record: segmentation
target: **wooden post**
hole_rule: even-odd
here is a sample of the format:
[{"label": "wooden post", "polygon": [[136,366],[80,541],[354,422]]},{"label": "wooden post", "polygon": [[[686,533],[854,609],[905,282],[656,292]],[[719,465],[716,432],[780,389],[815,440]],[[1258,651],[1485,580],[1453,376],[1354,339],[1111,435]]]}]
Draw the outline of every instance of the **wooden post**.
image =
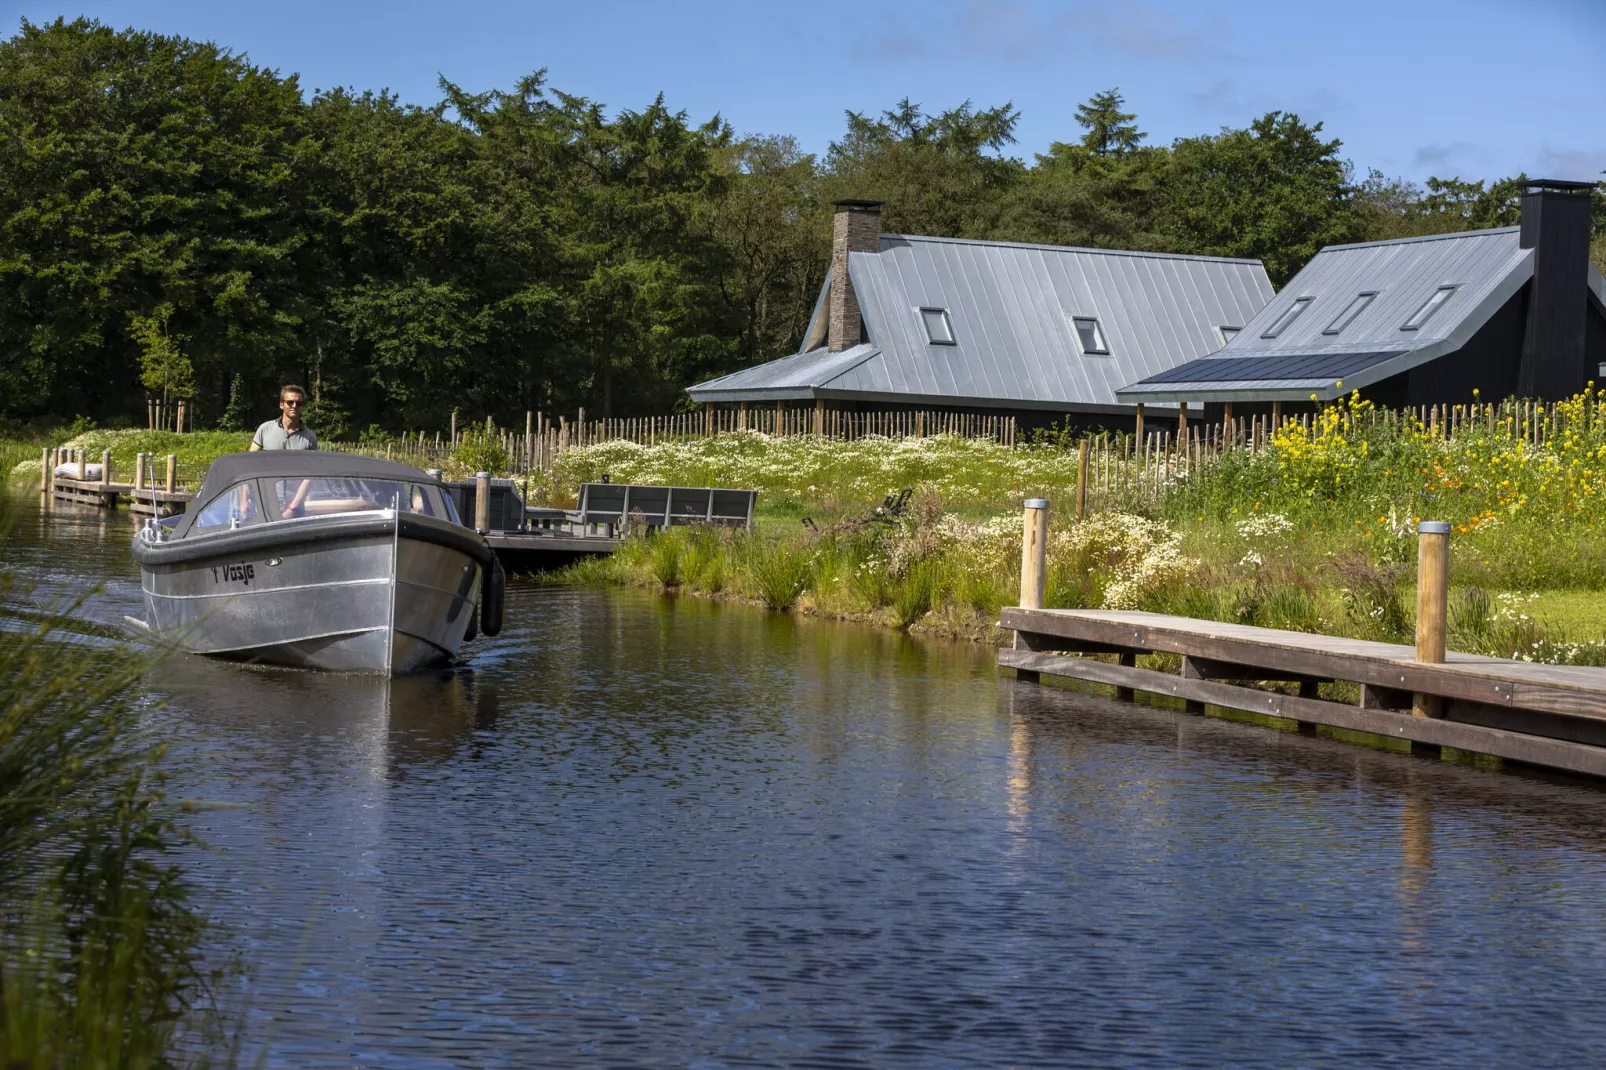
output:
[{"label": "wooden post", "polygon": [[184,427],[186,416],[187,402],[181,398],[177,403],[175,432],[181,434],[184,432]]},{"label": "wooden post", "polygon": [[103,450],[101,456],[101,465],[102,469],[101,478],[101,482],[103,486],[111,484],[111,450]]},{"label": "wooden post", "polygon": [[455,408],[451,411],[450,420],[449,447],[455,449],[457,443],[457,434],[456,430],[457,418],[457,411]]},{"label": "wooden post", "polygon": [[815,403],[814,416],[814,433],[815,437],[823,437],[825,428],[825,402],[823,398],[817,398]]},{"label": "wooden post", "polygon": [[136,492],[143,488],[144,463],[145,454],[142,452],[136,453],[135,464],[135,469],[132,486]]},{"label": "wooden post", "polygon": [[76,478],[81,483],[87,481],[87,449],[80,448],[74,451],[76,456]]},{"label": "wooden post", "polygon": [[1177,431],[1177,449],[1184,449],[1187,441],[1188,413],[1188,403],[1184,401],[1179,403]]},{"label": "wooden post", "polygon": [[166,455],[165,488],[168,492],[172,492],[176,490],[176,456],[172,454]]},{"label": "wooden post", "polygon": [[[1417,662],[1441,663],[1445,660],[1449,537],[1450,523],[1442,521],[1422,521],[1419,525],[1419,555],[1415,649]],[[1441,696],[1414,693],[1412,711],[1414,716],[1436,718],[1444,716]],[[1438,746],[1413,744],[1413,751],[1438,752]]]},{"label": "wooden post", "polygon": [[705,436],[713,436],[713,423],[714,407],[712,402],[705,402],[704,415],[704,424],[703,431]]},{"label": "wooden post", "polygon": [[533,435],[534,413],[528,409],[526,415],[525,432],[523,454],[523,469],[527,472],[534,466],[534,442]]},{"label": "wooden post", "polygon": [[1272,404],[1272,413],[1271,420],[1273,433],[1280,429],[1282,422],[1281,407],[1281,403],[1274,401]]},{"label": "wooden post", "polygon": [[155,399],[147,397],[147,404],[148,430],[156,430],[156,420]]},{"label": "wooden post", "polygon": [[1049,501],[1035,498],[1024,501],[1022,560],[1020,602],[1022,608],[1043,609],[1046,579],[1046,545]]},{"label": "wooden post", "polygon": [[1079,442],[1078,469],[1075,504],[1077,519],[1083,518],[1086,514],[1087,491],[1089,463],[1090,441],[1085,437]]},{"label": "wooden post", "polygon": [[474,521],[476,530],[482,533],[488,532],[490,525],[490,499],[491,495],[490,472],[481,471],[475,473],[475,500]]},{"label": "wooden post", "polygon": [[52,490],[53,478],[53,451],[47,447],[42,450],[41,469],[41,493],[48,493]]},{"label": "wooden post", "polygon": [[1139,402],[1136,406],[1135,423],[1134,443],[1142,443],[1146,441],[1144,435],[1144,404]]},{"label": "wooden post", "polygon": [[738,430],[746,430],[748,425],[748,402],[744,400],[739,402],[738,421]]}]

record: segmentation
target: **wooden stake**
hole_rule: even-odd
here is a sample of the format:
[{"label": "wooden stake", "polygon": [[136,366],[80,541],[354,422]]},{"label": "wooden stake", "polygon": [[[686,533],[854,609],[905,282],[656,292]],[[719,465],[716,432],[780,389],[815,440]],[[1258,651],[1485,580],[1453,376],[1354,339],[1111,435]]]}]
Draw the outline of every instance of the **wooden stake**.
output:
[{"label": "wooden stake", "polygon": [[[1425,663],[1441,663],[1445,661],[1449,538],[1450,523],[1442,521],[1422,521],[1419,525],[1419,557],[1415,649],[1417,661]],[[1435,718],[1444,716],[1441,697],[1418,693],[1413,696],[1413,716]]]},{"label": "wooden stake", "polygon": [[1079,443],[1078,470],[1076,493],[1076,516],[1080,519],[1086,515],[1090,442],[1085,436]]},{"label": "wooden stake", "polygon": [[111,484],[111,450],[103,450],[101,457],[101,465],[102,469],[101,478],[101,482],[103,486]]},{"label": "wooden stake", "polygon": [[1138,403],[1136,407],[1135,422],[1134,443],[1145,443],[1146,441],[1144,434],[1144,418],[1145,408],[1143,403]]},{"label": "wooden stake", "polygon": [[491,493],[490,472],[481,471],[475,473],[475,507],[474,514],[476,530],[483,534],[490,530],[490,503]]},{"label": "wooden stake", "polygon": [[1046,579],[1046,546],[1049,502],[1045,499],[1027,499],[1024,503],[1022,561],[1020,603],[1021,608],[1043,609]]},{"label": "wooden stake", "polygon": [[176,455],[170,454],[166,456],[165,488],[168,492],[172,492],[176,490]]}]

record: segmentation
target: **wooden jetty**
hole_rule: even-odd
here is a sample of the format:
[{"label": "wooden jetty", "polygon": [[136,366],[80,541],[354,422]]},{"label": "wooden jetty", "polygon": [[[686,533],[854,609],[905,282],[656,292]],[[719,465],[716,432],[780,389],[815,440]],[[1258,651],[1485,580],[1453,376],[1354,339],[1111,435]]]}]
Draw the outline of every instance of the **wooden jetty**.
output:
[{"label": "wooden jetty", "polygon": [[[1020,680],[1036,680],[1043,674],[1114,686],[1124,693],[1142,691],[1179,698],[1198,710],[1206,704],[1297,721],[1307,733],[1317,724],[1411,741],[1417,751],[1444,746],[1591,775],[1606,776],[1606,669],[1538,664],[1451,652],[1443,663],[1419,663],[1414,647],[1130,611],[1031,609],[1012,607],[1002,610],[1002,626],[1016,630],[1016,648],[999,651],[998,665],[1013,669]],[[1358,702],[1351,704],[1318,697],[1318,685],[1336,681],[1359,684]],[[1171,654],[1179,659],[1176,673],[1136,666],[1136,657],[1147,654]],[[1423,696],[1440,699],[1439,717],[1413,714],[1414,704]],[[1298,695],[1248,686],[1249,682],[1296,684]]]},{"label": "wooden jetty", "polygon": [[[1190,711],[1203,712],[1207,705],[1291,720],[1307,735],[1320,725],[1409,741],[1413,752],[1438,756],[1443,746],[1592,776],[1606,776],[1606,668],[1540,664],[1447,651],[1445,645],[1450,525],[1428,520],[1419,526],[1416,644],[1412,646],[1296,632],[1137,611],[1044,608],[1048,501],[1030,498],[1024,506],[1021,606],[1002,609],[1000,625],[1015,632],[1014,647],[998,651],[998,662],[1024,681],[1038,681],[1043,674],[1114,686],[1124,698],[1141,691],[1182,700]],[[1139,667],[1137,658],[1161,654],[1160,667]],[[1339,702],[1334,691],[1356,698]]]}]

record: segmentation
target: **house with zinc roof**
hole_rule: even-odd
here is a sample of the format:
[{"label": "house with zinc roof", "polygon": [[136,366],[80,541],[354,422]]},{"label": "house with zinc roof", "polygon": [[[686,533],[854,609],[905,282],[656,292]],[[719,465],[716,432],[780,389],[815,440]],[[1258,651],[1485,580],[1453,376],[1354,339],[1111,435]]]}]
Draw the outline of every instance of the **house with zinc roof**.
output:
[{"label": "house with zinc roof", "polygon": [[1274,295],[1261,261],[983,241],[881,233],[879,201],[838,201],[836,205],[831,266],[798,352],[688,388],[691,398],[702,403],[797,403],[875,411],[912,407],[1014,415],[1043,424],[1067,413],[1080,423],[1129,423],[1137,407],[1116,395],[1119,388],[1218,350],[1231,333],[1251,322]]},{"label": "house with zinc roof", "polygon": [[1115,392],[1125,402],[1271,403],[1329,401],[1355,390],[1384,406],[1469,403],[1475,389],[1485,401],[1513,396],[1557,401],[1581,391],[1589,381],[1606,381],[1606,280],[1589,261],[1592,183],[1535,180],[1524,188],[1520,226],[1324,248],[1218,352],[1131,380]]}]

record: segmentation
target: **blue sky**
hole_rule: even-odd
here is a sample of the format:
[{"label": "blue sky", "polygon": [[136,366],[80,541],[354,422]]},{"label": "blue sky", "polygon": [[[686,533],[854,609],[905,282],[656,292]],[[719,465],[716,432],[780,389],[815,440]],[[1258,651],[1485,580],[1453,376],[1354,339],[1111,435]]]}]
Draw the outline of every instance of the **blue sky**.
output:
[{"label": "blue sky", "polygon": [[1025,157],[1077,135],[1073,106],[1098,90],[1118,85],[1154,143],[1242,124],[1275,107],[1322,121],[1363,175],[1369,167],[1418,181],[1432,174],[1479,178],[1526,172],[1547,177],[1595,178],[1606,168],[1606,0],[1347,0],[1343,3],[1083,0],[1061,4],[1013,0],[814,0],[810,3],[624,2],[538,3],[497,0],[355,2],[296,0],[246,4],[232,0],[79,0],[75,3],[0,0],[6,25],[76,16],[216,41],[284,73],[299,72],[304,87],[389,88],[410,102],[433,103],[439,75],[472,90],[510,86],[519,75],[545,66],[551,85],[619,107],[642,107],[659,92],[698,121],[719,111],[740,133],[792,133],[806,150],[820,152],[843,130],[843,110],[879,111],[906,95],[934,112],[970,98],[980,107],[1012,100],[1023,114],[1013,154]]}]

